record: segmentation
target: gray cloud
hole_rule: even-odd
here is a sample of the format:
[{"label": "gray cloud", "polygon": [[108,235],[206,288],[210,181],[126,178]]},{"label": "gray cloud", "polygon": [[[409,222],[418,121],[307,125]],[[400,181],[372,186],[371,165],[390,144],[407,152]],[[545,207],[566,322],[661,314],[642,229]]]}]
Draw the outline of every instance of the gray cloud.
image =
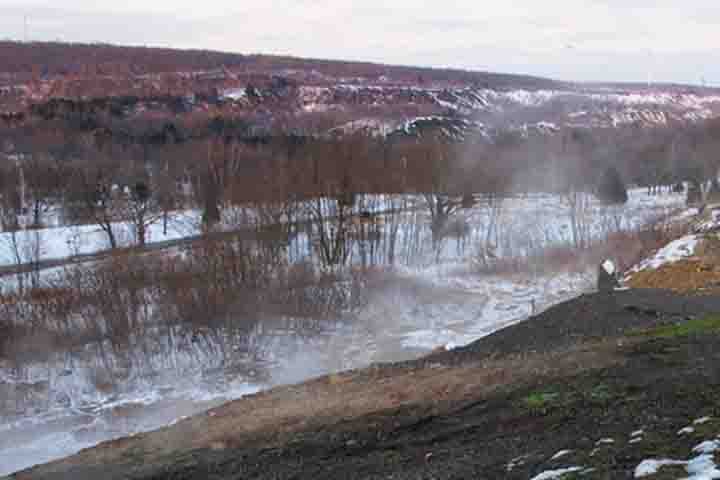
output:
[{"label": "gray cloud", "polygon": [[390,3],[383,0],[268,0],[264,3],[239,0],[206,0],[201,3],[177,0],[128,0],[112,3],[89,0],[64,0],[59,8],[54,0],[0,0],[0,31],[13,38],[22,38],[23,16],[29,15],[31,40],[101,41],[127,44],[206,48],[243,52],[261,52],[348,59],[519,72],[572,80],[645,81],[649,75],[656,80],[697,83],[700,77],[720,81],[719,55],[714,46],[720,43],[720,7],[712,0],[557,0],[550,2],[519,0],[489,4],[475,0],[396,0]]}]

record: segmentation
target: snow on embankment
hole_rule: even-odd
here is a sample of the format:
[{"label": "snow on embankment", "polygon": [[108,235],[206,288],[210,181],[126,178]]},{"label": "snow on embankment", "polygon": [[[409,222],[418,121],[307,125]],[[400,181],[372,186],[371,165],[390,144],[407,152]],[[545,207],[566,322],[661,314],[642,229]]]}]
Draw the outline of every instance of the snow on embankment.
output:
[{"label": "snow on embankment", "polygon": [[695,251],[701,239],[699,235],[689,235],[673,241],[661,249],[652,256],[646,259],[630,270],[630,274],[652,269],[657,269],[665,265],[688,259],[695,255]]},{"label": "snow on embankment", "polygon": [[697,445],[693,450],[694,457],[688,460],[651,459],[643,460],[636,468],[634,474],[634,478],[641,478],[656,475],[664,466],[685,466],[687,472],[689,476],[684,478],[691,480],[715,479],[720,478],[720,470],[715,462],[714,455],[720,448],[720,441],[716,440],[710,440]]}]

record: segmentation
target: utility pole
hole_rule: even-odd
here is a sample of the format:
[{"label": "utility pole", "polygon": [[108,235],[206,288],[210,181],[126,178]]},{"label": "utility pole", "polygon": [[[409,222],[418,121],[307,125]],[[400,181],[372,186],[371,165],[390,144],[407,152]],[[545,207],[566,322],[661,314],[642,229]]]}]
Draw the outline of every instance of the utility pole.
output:
[{"label": "utility pole", "polygon": [[24,43],[27,43],[28,41],[28,17],[26,14],[24,17],[24,22],[23,39]]}]

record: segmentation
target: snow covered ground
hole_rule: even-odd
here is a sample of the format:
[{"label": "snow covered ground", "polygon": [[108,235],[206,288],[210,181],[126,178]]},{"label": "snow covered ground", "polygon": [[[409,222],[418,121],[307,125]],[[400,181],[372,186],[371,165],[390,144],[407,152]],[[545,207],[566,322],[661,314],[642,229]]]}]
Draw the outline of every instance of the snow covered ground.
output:
[{"label": "snow covered ground", "polygon": [[[525,123],[529,113],[542,112],[543,122],[535,124],[538,130],[551,132],[563,126],[590,127],[617,127],[629,124],[648,126],[666,125],[674,121],[694,122],[715,117],[720,109],[720,96],[713,93],[706,94],[683,91],[671,91],[656,89],[641,90],[607,89],[598,88],[593,90],[527,90],[523,89],[501,90],[471,87],[444,88],[431,86],[425,87],[359,83],[348,83],[331,86],[304,86],[299,88],[298,99],[302,109],[307,112],[342,110],[360,98],[375,105],[392,105],[403,104],[410,98],[423,105],[429,105],[473,118],[480,116],[490,124],[497,122],[503,125],[511,124],[516,128],[527,128],[533,125]],[[366,119],[364,128],[373,130],[378,134],[399,130],[395,121],[389,129],[387,118]],[[245,94],[244,90],[230,90],[225,93],[227,98],[242,102]],[[370,121],[377,121],[378,125],[369,125]],[[551,108],[557,105],[571,108]]]},{"label": "snow covered ground", "polygon": [[[10,266],[25,263],[50,260],[57,260],[80,255],[89,255],[111,248],[107,235],[98,225],[79,225],[77,226],[57,227],[0,233],[0,266]],[[196,211],[191,210],[184,212],[173,212],[165,230],[162,220],[152,223],[147,230],[146,240],[148,244],[174,240],[198,234],[200,230],[200,214]],[[113,227],[119,247],[128,247],[136,244],[136,235],[133,227],[128,222],[116,222]]]},{"label": "snow covered ground", "polygon": [[47,389],[38,394],[32,407],[0,427],[0,438],[17,439],[12,442],[0,440],[0,474],[69,455],[99,442],[161,427],[181,417],[198,413],[218,404],[278,384],[295,383],[331,372],[366,366],[371,363],[412,359],[440,346],[453,347],[463,345],[512,323],[525,319],[534,308],[538,310],[591,288],[591,272],[530,278],[481,277],[456,268],[447,270],[404,271],[392,286],[373,292],[370,305],[353,319],[326,329],[312,337],[299,337],[289,331],[263,332],[255,340],[263,343],[266,361],[271,365],[269,378],[256,384],[242,376],[228,376],[220,363],[207,355],[208,349],[192,352],[181,350],[149,359],[161,376],[149,377],[138,375],[120,384],[119,391],[101,392],[97,390],[96,369],[89,365],[40,365],[20,378],[12,379],[5,368],[3,381],[23,384],[29,389],[47,382]]},{"label": "snow covered ground", "polygon": [[[474,266],[475,248],[460,249],[455,240],[447,240],[439,256],[433,250],[426,221],[422,219],[423,229],[400,228],[401,246],[413,245],[412,236],[419,235],[419,246],[397,251],[398,258],[408,258],[395,266],[392,283],[370,291],[367,306],[309,336],[299,336],[290,330],[256,331],[252,339],[270,371],[267,378],[250,378],[242,371],[230,374],[220,358],[212,354],[220,346],[208,345],[203,348],[177,340],[148,346],[143,368],[138,368],[113,391],[100,391],[97,376],[104,360],[91,356],[88,362],[69,364],[61,358],[16,372],[10,365],[0,365],[0,388],[6,388],[16,399],[18,413],[0,424],[0,438],[23,439],[19,441],[0,441],[0,475],[43,462],[65,456],[101,441],[156,428],[223,402],[273,385],[298,382],[330,372],[366,366],[371,363],[412,359],[440,346],[448,348],[464,345],[595,287],[594,266],[549,274],[496,275],[478,274]],[[568,208],[557,196],[534,196],[506,200],[497,234],[499,255],[522,255],[536,248],[573,243]],[[632,190],[628,206],[612,210],[593,202],[586,213],[589,236],[598,238],[612,228],[629,229],[682,208],[683,195],[648,196],[641,190]],[[62,238],[72,235],[72,229],[49,229],[40,233],[48,239],[47,259],[75,253]],[[479,242],[491,219],[488,208],[478,207],[463,214],[471,229],[470,243]],[[99,233],[80,229],[84,254],[105,246]],[[174,239],[193,233],[194,215],[188,215],[183,228],[173,230]],[[295,239],[295,250],[312,254],[308,234],[301,234]],[[151,241],[167,240],[151,231]]]},{"label": "snow covered ground", "polygon": [[[573,235],[568,207],[561,196],[545,194],[511,198],[503,201],[494,236],[506,254],[522,254],[535,247],[540,248],[561,244],[573,244]],[[79,255],[88,255],[109,249],[110,245],[106,234],[96,225],[83,225],[11,232],[0,232],[0,266],[11,266],[16,264],[61,259]],[[588,239],[597,239],[609,231],[633,229],[656,217],[665,216],[683,206],[684,198],[683,194],[669,194],[649,197],[642,188],[629,191],[629,203],[621,207],[605,207],[593,199],[582,213]],[[201,212],[193,210],[172,213],[166,229],[161,219],[147,228],[147,243],[167,242],[201,234]],[[368,195],[364,201],[370,211],[383,211],[394,207],[399,203],[421,209],[413,222],[422,222],[425,227],[429,227],[429,217],[422,211],[423,201],[419,196],[406,196],[400,203],[385,195]],[[458,217],[468,224],[471,242],[484,236],[491,221],[489,209],[481,205],[462,212]],[[258,216],[253,207],[224,211],[225,220],[220,228],[224,230],[253,224]],[[113,225],[120,247],[131,246],[137,242],[134,228],[128,222],[119,222]],[[308,205],[300,204],[298,221],[306,220]],[[449,241],[442,257],[458,257]],[[416,235],[414,231],[404,228],[399,232],[400,236]],[[308,242],[300,237],[296,243]],[[409,244],[401,238],[400,245]]]}]

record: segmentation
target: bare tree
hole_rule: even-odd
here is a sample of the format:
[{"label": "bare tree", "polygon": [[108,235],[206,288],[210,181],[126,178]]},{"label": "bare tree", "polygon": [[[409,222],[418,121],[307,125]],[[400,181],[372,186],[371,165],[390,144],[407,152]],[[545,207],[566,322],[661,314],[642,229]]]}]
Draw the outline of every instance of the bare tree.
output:
[{"label": "bare tree", "polygon": [[117,249],[118,243],[115,223],[121,220],[119,202],[118,186],[113,181],[113,169],[106,165],[98,165],[93,168],[81,166],[75,170],[75,177],[68,195],[73,202],[76,213],[98,225],[105,234],[111,249]]},{"label": "bare tree", "polygon": [[136,244],[141,247],[146,246],[148,228],[159,221],[163,216],[163,212],[159,205],[158,198],[151,189],[147,182],[143,180],[139,180],[125,190],[120,194],[122,198],[118,201],[119,206],[125,210],[123,217],[129,219],[133,227],[135,234]]}]

